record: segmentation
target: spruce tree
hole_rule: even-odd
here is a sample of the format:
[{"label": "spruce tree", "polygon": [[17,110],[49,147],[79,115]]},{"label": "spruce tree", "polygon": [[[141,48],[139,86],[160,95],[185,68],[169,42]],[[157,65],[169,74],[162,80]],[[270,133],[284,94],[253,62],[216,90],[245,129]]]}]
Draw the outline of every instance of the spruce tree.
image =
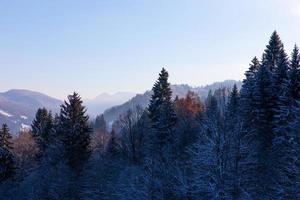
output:
[{"label": "spruce tree", "polygon": [[235,83],[234,85],[230,95],[228,104],[227,105],[226,113],[227,119],[235,120],[233,119],[236,117],[237,117],[239,106],[239,102],[240,104],[239,100],[240,96],[239,98],[239,92]]},{"label": "spruce tree", "polygon": [[283,44],[277,32],[275,31],[274,31],[271,36],[269,43],[266,47],[265,51],[263,55],[263,59],[262,64],[268,68],[271,72],[273,72],[280,62],[280,54],[282,53],[283,49]]},{"label": "spruce tree", "polygon": [[59,133],[63,143],[67,160],[70,167],[76,169],[80,169],[89,157],[90,153],[90,138],[91,128],[89,124],[89,118],[86,114],[86,108],[82,104],[81,98],[78,94],[74,92],[73,94],[68,96],[68,101],[65,101],[61,108],[59,122]]},{"label": "spruce tree", "polygon": [[264,65],[260,67],[260,68],[257,74],[255,82],[253,94],[254,94],[254,108],[255,116],[253,125],[256,130],[261,136],[265,140],[261,141],[266,145],[271,144],[271,140],[274,136],[273,129],[274,110],[275,104],[273,77],[268,67]]},{"label": "spruce tree", "polygon": [[7,124],[4,123],[1,128],[0,133],[0,145],[1,147],[6,149],[8,150],[12,150],[13,148],[11,140],[12,140],[12,136],[11,135],[8,127]]},{"label": "spruce tree", "polygon": [[154,85],[152,90],[153,92],[148,109],[149,115],[150,120],[152,128],[155,133],[154,138],[157,142],[159,149],[163,147],[164,145],[171,144],[174,139],[173,134],[173,128],[176,122],[176,115],[174,110],[174,106],[172,100],[172,93],[168,79],[169,76],[167,71],[163,68],[160,73],[157,81]]},{"label": "spruce tree", "polygon": [[54,120],[51,113],[45,108],[39,108],[36,113],[36,115],[31,126],[32,131],[32,135],[36,142],[38,146],[40,153],[43,154],[45,150],[50,143],[51,142],[51,138],[53,131],[54,124]]},{"label": "spruce tree", "polygon": [[297,85],[297,69],[299,66],[298,50],[295,46],[292,56],[291,64],[288,63],[287,57],[283,52],[282,55],[280,64],[275,72],[275,88],[277,92],[275,115],[274,114],[275,134],[272,145],[272,150],[273,166],[276,177],[276,181],[273,187],[274,192],[278,198],[286,199],[299,198],[299,196],[296,188],[299,187],[299,163],[297,158],[299,153],[298,140],[297,142],[298,134],[292,131],[292,125],[297,119],[297,101],[293,98],[297,96],[297,92],[299,89]]},{"label": "spruce tree", "polygon": [[7,125],[5,124],[3,124],[1,129],[0,132],[0,182],[5,180],[13,176],[15,172],[15,166],[14,157],[11,151],[13,149],[11,141],[11,136]]},{"label": "spruce tree", "polygon": [[294,104],[298,101],[300,100],[300,56],[298,48],[296,44],[291,55],[290,70],[289,76],[290,80],[290,85],[289,85],[291,96],[294,100]]},{"label": "spruce tree", "polygon": [[225,142],[226,146],[225,150],[226,160],[226,173],[227,177],[226,182],[226,189],[228,193],[232,196],[232,199],[239,199],[243,198],[242,190],[241,186],[240,181],[242,170],[241,168],[242,142],[244,131],[242,116],[244,116],[240,114],[241,108],[241,101],[240,94],[235,84],[229,97],[229,101],[226,108],[225,131]]},{"label": "spruce tree", "polygon": [[244,166],[244,173],[245,177],[242,178],[243,182],[243,186],[252,197],[259,199],[270,199],[270,189],[273,183],[272,175],[272,161],[270,158],[270,152],[274,135],[274,130],[273,132],[274,125],[273,123],[275,102],[273,82],[273,77],[269,67],[263,64],[259,69],[256,76],[255,83],[253,90],[253,99],[254,117],[251,130],[246,133],[249,134],[245,137],[248,141],[247,145],[247,149],[248,153],[246,161],[248,165]]},{"label": "spruce tree", "polygon": [[152,174],[149,181],[160,182],[161,186],[155,185],[151,185],[149,189],[152,199],[160,198],[167,199],[168,197],[172,199],[174,194],[172,187],[172,172],[175,163],[176,141],[174,130],[174,128],[176,121],[176,116],[174,106],[172,99],[172,93],[168,79],[168,72],[163,68],[160,73],[157,81],[154,85],[152,90],[153,92],[148,109],[148,113],[150,125],[150,130],[146,140],[146,151],[145,165],[146,173]]},{"label": "spruce tree", "polygon": [[249,130],[251,126],[254,118],[253,111],[253,100],[254,102],[253,90],[255,81],[255,77],[260,66],[260,63],[256,56],[254,57],[247,72],[245,74],[246,78],[243,81],[243,83],[240,96],[241,100],[240,105],[241,103],[241,113],[243,117],[243,121],[245,126],[246,126]]},{"label": "spruce tree", "polygon": [[289,125],[291,109],[291,103],[293,102],[290,94],[289,85],[289,63],[287,54],[285,53],[283,47],[281,51],[279,54],[278,60],[278,64],[274,71],[274,87],[275,95],[274,93],[276,104],[274,108],[274,122],[273,122],[275,126],[274,130],[277,134],[281,135],[286,133]]}]

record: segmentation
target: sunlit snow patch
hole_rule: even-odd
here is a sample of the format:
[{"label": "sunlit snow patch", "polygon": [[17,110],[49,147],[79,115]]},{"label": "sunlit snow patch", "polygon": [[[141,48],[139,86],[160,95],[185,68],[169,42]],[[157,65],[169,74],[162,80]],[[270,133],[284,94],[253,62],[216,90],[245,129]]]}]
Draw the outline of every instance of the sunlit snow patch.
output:
[{"label": "sunlit snow patch", "polygon": [[20,118],[27,120],[28,118],[28,117],[24,115],[20,115]]},{"label": "sunlit snow patch", "polygon": [[0,109],[0,114],[8,117],[12,117],[13,115]]},{"label": "sunlit snow patch", "polygon": [[20,129],[22,131],[30,131],[31,130],[31,126],[30,126],[26,124],[23,124],[22,122]]}]

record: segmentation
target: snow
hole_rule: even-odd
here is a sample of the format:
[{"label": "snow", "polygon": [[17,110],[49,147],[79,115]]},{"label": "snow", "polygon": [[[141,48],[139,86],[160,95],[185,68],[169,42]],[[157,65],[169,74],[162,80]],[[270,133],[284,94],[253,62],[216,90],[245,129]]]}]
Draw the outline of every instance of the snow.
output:
[{"label": "snow", "polygon": [[31,126],[26,124],[22,123],[20,129],[26,131],[30,130],[31,128]]},{"label": "snow", "polygon": [[0,114],[8,117],[12,117],[13,115],[0,109]]},{"label": "snow", "polygon": [[25,119],[25,120],[29,118],[28,117],[24,115],[20,115],[20,118]]}]

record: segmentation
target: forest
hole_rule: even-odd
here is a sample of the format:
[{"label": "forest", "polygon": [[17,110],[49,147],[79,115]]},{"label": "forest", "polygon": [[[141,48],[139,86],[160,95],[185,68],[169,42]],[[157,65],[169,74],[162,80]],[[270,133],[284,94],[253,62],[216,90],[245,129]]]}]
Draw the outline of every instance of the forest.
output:
[{"label": "forest", "polygon": [[75,92],[67,97],[66,101],[61,105],[59,114],[43,108],[38,109],[30,131],[22,131],[13,138],[8,126],[3,123],[0,133],[0,199],[7,200],[148,200],[239,200],[300,199],[300,54],[296,44],[290,55],[286,52],[278,33],[274,30],[261,58],[254,57],[251,61],[241,87],[221,88],[210,92],[205,99],[201,99],[194,93],[189,91],[185,98],[172,98],[168,71],[163,67],[152,89],[152,96],[148,107],[144,109],[138,106],[134,109],[130,109],[111,125],[107,123],[102,115],[97,116],[95,120],[91,120],[87,114],[80,95]]}]

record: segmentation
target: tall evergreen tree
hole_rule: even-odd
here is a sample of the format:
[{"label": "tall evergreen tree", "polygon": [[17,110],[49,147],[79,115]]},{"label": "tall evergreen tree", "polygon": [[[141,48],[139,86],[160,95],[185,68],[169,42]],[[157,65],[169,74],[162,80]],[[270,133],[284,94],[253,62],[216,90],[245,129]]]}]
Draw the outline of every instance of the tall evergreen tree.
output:
[{"label": "tall evergreen tree", "polygon": [[1,129],[0,132],[0,182],[9,178],[13,176],[15,172],[15,164],[14,157],[11,151],[13,149],[11,141],[11,136],[7,125],[5,124],[3,124]]},{"label": "tall evergreen tree", "polygon": [[243,120],[245,125],[248,129],[251,127],[254,117],[253,108],[254,96],[253,94],[255,79],[257,72],[260,66],[260,63],[256,56],[254,57],[247,72],[245,74],[246,78],[243,81],[243,85],[240,93],[241,102],[240,102],[242,109],[241,108],[241,113],[243,116]]},{"label": "tall evergreen tree", "polygon": [[230,95],[228,105],[227,103],[226,115],[227,119],[236,121],[235,120],[234,118],[236,118],[238,114],[239,105],[240,103],[239,101],[240,97],[239,92],[237,88],[236,83],[233,87],[233,88]]},{"label": "tall evergreen tree", "polygon": [[226,160],[226,190],[232,197],[232,199],[241,199],[244,197],[243,190],[241,186],[241,175],[242,171],[241,167],[242,147],[242,141],[244,133],[244,122],[240,113],[241,109],[241,101],[240,94],[235,84],[230,95],[228,104],[227,104],[225,124],[225,142],[226,146],[225,150]]},{"label": "tall evergreen tree", "polygon": [[274,95],[276,99],[275,98],[276,104],[274,110],[274,123],[275,127],[274,131],[278,134],[284,134],[286,133],[283,133],[288,131],[289,122],[292,100],[289,89],[289,63],[287,54],[285,53],[283,48],[282,48],[280,54],[279,52],[278,62],[277,66],[274,71],[274,91],[276,91]]},{"label": "tall evergreen tree", "polygon": [[295,45],[291,56],[290,69],[289,77],[290,79],[290,85],[289,85],[291,96],[294,100],[294,104],[295,102],[300,100],[300,56],[298,47]]},{"label": "tall evergreen tree", "polygon": [[8,127],[7,124],[4,123],[1,128],[0,133],[0,145],[3,149],[4,148],[8,150],[12,150],[13,148],[12,143],[11,139],[12,141],[12,137],[11,135]]},{"label": "tall evergreen tree", "polygon": [[158,144],[158,148],[162,148],[164,145],[172,143],[173,139],[173,128],[175,124],[176,120],[176,115],[174,110],[174,106],[172,100],[172,93],[168,79],[169,76],[167,71],[163,68],[160,73],[157,81],[154,85],[152,90],[153,92],[148,109],[149,115],[150,120],[152,128],[155,133],[154,138]]},{"label": "tall evergreen tree", "polygon": [[262,64],[265,66],[272,72],[276,69],[279,64],[281,59],[280,57],[283,50],[283,44],[277,32],[275,31],[274,31],[271,36],[269,43],[266,47],[266,49],[263,55],[263,59]]},{"label": "tall evergreen tree", "polygon": [[82,103],[81,97],[75,92],[73,94],[68,96],[68,101],[65,101],[63,105],[61,105],[60,117],[59,126],[59,131],[65,150],[65,155],[67,159],[68,163],[71,168],[80,169],[84,163],[89,158],[90,152],[90,138],[91,128],[89,124],[89,117],[85,114],[86,110]]},{"label": "tall evergreen tree", "polygon": [[48,145],[49,145],[53,131],[54,124],[52,114],[45,108],[39,108],[36,113],[36,115],[31,126],[32,131],[32,135],[36,142],[39,148],[41,154],[43,154],[43,153]]},{"label": "tall evergreen tree", "polygon": [[[297,140],[298,136],[293,133],[292,128],[292,123],[296,120],[297,102],[292,96],[297,96],[297,88],[292,88],[297,86],[297,78],[294,73],[297,73],[297,61],[299,65],[297,48],[295,47],[292,57],[291,64],[289,64],[286,54],[282,53],[280,64],[275,72],[275,76],[276,80],[275,84],[275,88],[277,92],[275,115],[274,114],[275,133],[275,137],[272,144],[272,150],[273,165],[276,181],[273,188],[275,194],[282,199],[288,199],[299,198],[299,196],[296,188],[299,187],[299,179],[296,178],[299,176],[299,162],[296,161],[299,153],[299,149]],[[289,70],[289,66],[291,66],[291,73]]]},{"label": "tall evergreen tree", "polygon": [[262,65],[259,69],[257,73],[254,87],[253,91],[254,99],[253,105],[254,111],[254,119],[252,125],[252,130],[248,132],[246,137],[249,141],[247,147],[248,153],[247,158],[245,162],[249,165],[244,167],[245,178],[243,176],[243,187],[253,198],[264,199],[270,199],[270,188],[273,182],[272,178],[272,162],[270,159],[270,152],[274,136],[274,132],[273,130],[274,126],[273,122],[274,112],[274,96],[273,77],[268,66]]}]

